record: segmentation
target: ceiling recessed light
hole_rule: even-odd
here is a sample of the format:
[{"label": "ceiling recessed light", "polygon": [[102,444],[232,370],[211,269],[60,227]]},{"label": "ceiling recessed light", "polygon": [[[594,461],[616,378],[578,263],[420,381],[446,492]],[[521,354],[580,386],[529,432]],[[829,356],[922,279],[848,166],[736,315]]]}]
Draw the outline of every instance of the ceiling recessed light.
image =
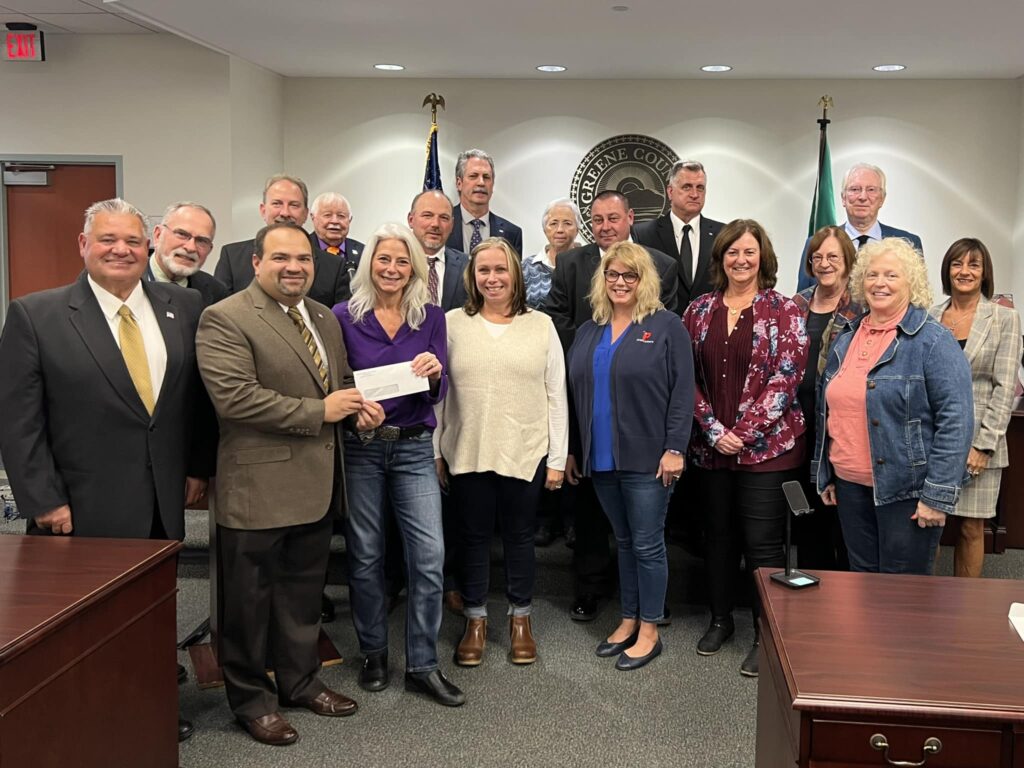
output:
[{"label": "ceiling recessed light", "polygon": [[872,67],[874,71],[883,72],[896,72],[901,71],[906,69],[906,65],[896,64],[884,64]]},{"label": "ceiling recessed light", "polygon": [[616,5],[611,7],[611,10],[618,12],[625,12],[629,10],[629,6],[623,5]]},{"label": "ceiling recessed light", "polygon": [[403,65],[380,63],[382,64],[375,64],[374,67],[375,69],[385,71],[401,71],[405,69]]},{"label": "ceiling recessed light", "polygon": [[537,70],[542,72],[551,73],[562,72],[566,71],[566,67],[559,65],[541,65],[536,67]]},{"label": "ceiling recessed light", "polygon": [[732,70],[732,67],[728,65],[706,65],[701,67],[701,70],[705,72],[717,73],[718,72],[727,72]]}]

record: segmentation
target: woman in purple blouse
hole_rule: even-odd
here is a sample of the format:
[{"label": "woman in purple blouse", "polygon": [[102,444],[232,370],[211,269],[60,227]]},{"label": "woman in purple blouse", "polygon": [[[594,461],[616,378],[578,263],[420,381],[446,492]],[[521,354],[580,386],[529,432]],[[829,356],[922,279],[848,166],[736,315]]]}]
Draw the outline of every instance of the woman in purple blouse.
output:
[{"label": "woman in purple blouse", "polygon": [[347,432],[344,442],[348,502],[347,541],[350,595],[353,619],[364,660],[358,683],[367,691],[381,691],[389,685],[387,622],[387,598],[384,573],[385,521],[389,508],[394,513],[408,566],[405,689],[425,693],[446,706],[463,705],[466,696],[439,671],[436,647],[442,612],[442,571],[444,554],[440,494],[433,457],[432,433],[436,425],[433,407],[443,399],[447,389],[446,325],[443,311],[429,301],[427,260],[420,244],[405,225],[389,223],[378,228],[368,241],[352,282],[352,299],[333,307],[342,329],[350,366],[356,371],[396,364],[409,365],[415,376],[428,379],[424,391],[396,397],[376,396],[385,413],[383,425],[369,432]]},{"label": "woman in purple blouse", "polygon": [[[733,612],[741,552],[749,572],[760,566],[784,566],[783,540],[787,507],[780,484],[798,478],[804,463],[804,417],[796,396],[806,363],[809,344],[802,315],[795,303],[774,290],[778,263],[766,232],[757,221],[737,219],[724,226],[713,245],[710,271],[715,289],[692,302],[682,317],[692,339],[696,384],[695,423],[690,442],[689,456],[704,515],[706,549],[705,560],[711,616],[710,626],[697,645],[698,655],[714,655],[734,633]],[[752,677],[758,676],[757,596],[752,605],[755,632],[753,646],[740,666],[740,673]]]}]

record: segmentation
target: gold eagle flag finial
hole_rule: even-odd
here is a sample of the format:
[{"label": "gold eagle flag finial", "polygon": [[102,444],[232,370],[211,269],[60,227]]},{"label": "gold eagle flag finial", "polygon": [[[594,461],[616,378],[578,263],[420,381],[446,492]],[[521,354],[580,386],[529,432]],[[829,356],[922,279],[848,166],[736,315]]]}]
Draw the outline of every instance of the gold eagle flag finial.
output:
[{"label": "gold eagle flag finial", "polygon": [[430,93],[425,97],[421,106],[431,105],[431,119],[433,124],[436,124],[437,120],[437,109],[439,105],[442,110],[446,108],[444,96],[436,93]]}]

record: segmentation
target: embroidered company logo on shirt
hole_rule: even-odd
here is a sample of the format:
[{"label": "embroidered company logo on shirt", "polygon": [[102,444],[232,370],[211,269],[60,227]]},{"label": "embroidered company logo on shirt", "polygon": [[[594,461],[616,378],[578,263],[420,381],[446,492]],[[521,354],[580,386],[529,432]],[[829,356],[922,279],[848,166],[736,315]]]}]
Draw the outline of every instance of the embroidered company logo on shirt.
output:
[{"label": "embroidered company logo on shirt", "polygon": [[645,331],[640,338],[635,340],[641,343],[652,344],[654,343],[651,332]]}]

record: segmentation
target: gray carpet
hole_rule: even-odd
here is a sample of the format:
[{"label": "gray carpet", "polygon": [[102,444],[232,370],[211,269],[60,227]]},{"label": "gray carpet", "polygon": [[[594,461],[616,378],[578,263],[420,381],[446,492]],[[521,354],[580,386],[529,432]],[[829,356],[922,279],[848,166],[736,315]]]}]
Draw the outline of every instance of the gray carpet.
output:
[{"label": "gray carpet", "polygon": [[[605,604],[596,622],[575,624],[566,615],[571,595],[570,552],[561,540],[539,552],[534,624],[539,647],[538,663],[523,668],[508,664],[500,565],[494,571],[488,644],[483,665],[472,669],[457,668],[450,660],[463,626],[460,618],[445,613],[439,648],[443,669],[468,694],[468,703],[460,709],[447,709],[402,688],[405,600],[390,615],[391,688],[376,694],[364,693],[356,684],[359,659],[344,586],[332,585],[328,590],[338,609],[338,619],[325,628],[347,661],[322,672],[326,684],[357,699],[361,709],[351,718],[331,719],[292,709],[286,713],[301,735],[299,743],[283,749],[258,745],[234,724],[222,689],[200,691],[191,680],[180,688],[182,712],[196,724],[196,735],[180,747],[182,768],[259,768],[263,766],[392,768],[461,765],[484,768],[491,766],[678,766],[682,768],[748,768],[753,765],[756,716],[756,681],[742,678],[737,671],[753,637],[748,611],[737,611],[737,635],[716,657],[698,657],[693,650],[708,617],[691,599],[701,591],[699,563],[677,547],[670,547],[672,625],[662,630],[665,653],[644,669],[624,674],[613,669],[613,660],[597,659],[592,649],[617,624],[617,605]],[[209,585],[205,566],[182,564],[179,574],[178,629],[181,638],[206,616]],[[1024,551],[987,557],[985,576],[1024,579]],[[188,513],[186,546],[199,553],[206,543],[205,515]],[[0,523],[0,534],[23,531],[23,523]],[[331,581],[340,573],[341,551],[334,550]],[[939,572],[949,574],[952,558],[944,551]],[[187,653],[179,653],[179,661],[188,665]]]}]

